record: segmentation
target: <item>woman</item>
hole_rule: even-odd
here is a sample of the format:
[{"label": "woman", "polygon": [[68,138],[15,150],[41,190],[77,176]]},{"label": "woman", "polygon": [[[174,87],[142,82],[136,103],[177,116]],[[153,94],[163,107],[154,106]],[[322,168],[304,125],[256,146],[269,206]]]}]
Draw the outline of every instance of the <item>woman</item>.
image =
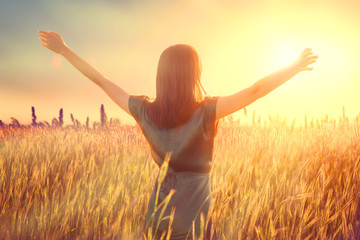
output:
[{"label": "woman", "polygon": [[151,153],[155,162],[159,167],[163,166],[151,195],[146,216],[145,231],[151,230],[153,234],[158,237],[167,232],[171,224],[171,239],[190,239],[194,236],[198,237],[204,234],[206,239],[215,239],[214,229],[211,229],[211,217],[208,213],[211,200],[209,176],[212,158],[214,138],[216,134],[217,120],[230,114],[248,105],[267,94],[287,81],[301,71],[313,69],[309,65],[315,62],[317,58],[308,48],[304,50],[296,61],[278,71],[271,74],[261,79],[251,86],[232,95],[221,97],[204,97],[205,92],[200,82],[201,70],[200,61],[196,52],[191,46],[179,44],[168,47],[161,55],[158,65],[156,81],[156,97],[154,101],[145,96],[132,96],[100,73],[70,49],[64,42],[61,36],[54,32],[38,31],[43,46],[63,56],[77,69],[106,92],[114,102],[118,104],[122,109],[135,118],[150,145]]}]

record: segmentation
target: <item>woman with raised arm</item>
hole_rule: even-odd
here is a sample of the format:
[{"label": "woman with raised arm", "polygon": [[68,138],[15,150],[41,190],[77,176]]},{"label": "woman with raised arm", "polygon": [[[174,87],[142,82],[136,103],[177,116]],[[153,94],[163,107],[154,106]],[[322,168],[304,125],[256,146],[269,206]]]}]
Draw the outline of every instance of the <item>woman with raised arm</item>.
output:
[{"label": "woman with raised arm", "polygon": [[[165,163],[169,165],[164,176],[159,176],[151,194],[145,219],[145,231],[151,230],[153,234],[158,238],[169,229],[169,220],[173,210],[173,221],[171,225],[171,239],[191,239],[205,232],[205,239],[216,239],[209,212],[209,208],[211,200],[210,175],[213,151],[213,144],[217,128],[217,120],[239,110],[267,94],[287,81],[301,71],[312,70],[309,65],[315,62],[317,58],[309,49],[305,49],[296,61],[278,71],[271,74],[261,79],[250,87],[229,96],[219,97],[211,97],[207,96],[200,81],[201,69],[200,61],[195,49],[188,45],[179,44],[168,47],[161,55],[158,64],[156,80],[156,98],[152,101],[146,96],[138,96],[130,95],[103,75],[72,51],[64,42],[61,36],[54,32],[38,31],[43,46],[65,57],[74,67],[104,90],[109,97],[136,120],[149,144],[152,156],[156,164],[160,167]],[[205,223],[201,224],[201,216],[205,218]]]}]

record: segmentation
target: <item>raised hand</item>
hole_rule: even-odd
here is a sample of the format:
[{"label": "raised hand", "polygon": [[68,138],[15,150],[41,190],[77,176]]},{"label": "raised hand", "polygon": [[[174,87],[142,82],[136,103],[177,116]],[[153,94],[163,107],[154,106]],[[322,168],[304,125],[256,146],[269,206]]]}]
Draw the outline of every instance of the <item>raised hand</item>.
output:
[{"label": "raised hand", "polygon": [[95,68],[88,63],[78,55],[70,48],[66,45],[64,41],[60,35],[54,32],[38,31],[39,35],[41,41],[43,46],[54,52],[62,55],[66,59],[79,71],[85,76],[104,90],[114,102],[118,104],[121,108],[129,114],[131,114],[128,106],[129,94],[95,69]]},{"label": "raised hand", "polygon": [[62,54],[67,47],[62,37],[58,33],[54,32],[48,32],[39,30],[38,33],[43,46],[56,53]]},{"label": "raised hand", "polygon": [[218,100],[216,110],[216,119],[219,119],[232,113],[250,104],[260,98],[266,95],[293,77],[297,74],[302,71],[309,71],[314,68],[308,66],[315,62],[318,57],[313,54],[310,48],[305,48],[302,52],[296,61],[271,74],[268,75],[254,83],[251,87],[242,90],[232,95],[221,97]]},{"label": "raised hand", "polygon": [[314,55],[311,48],[308,48],[304,49],[298,58],[294,63],[294,65],[297,69],[299,71],[309,71],[313,70],[313,67],[309,67],[309,65],[315,63],[318,56]]}]

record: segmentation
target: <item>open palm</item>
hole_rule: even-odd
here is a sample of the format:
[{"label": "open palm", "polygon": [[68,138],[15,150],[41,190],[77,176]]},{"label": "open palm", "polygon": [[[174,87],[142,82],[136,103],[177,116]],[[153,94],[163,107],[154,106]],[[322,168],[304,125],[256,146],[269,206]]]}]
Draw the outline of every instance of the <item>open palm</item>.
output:
[{"label": "open palm", "polygon": [[299,70],[300,71],[309,71],[313,69],[313,67],[309,67],[309,65],[315,63],[318,56],[314,55],[311,48],[308,48],[304,49],[298,58],[294,63],[295,65]]},{"label": "open palm", "polygon": [[54,52],[61,54],[66,47],[66,45],[62,37],[58,33],[54,32],[48,32],[39,30],[38,33],[43,46]]}]

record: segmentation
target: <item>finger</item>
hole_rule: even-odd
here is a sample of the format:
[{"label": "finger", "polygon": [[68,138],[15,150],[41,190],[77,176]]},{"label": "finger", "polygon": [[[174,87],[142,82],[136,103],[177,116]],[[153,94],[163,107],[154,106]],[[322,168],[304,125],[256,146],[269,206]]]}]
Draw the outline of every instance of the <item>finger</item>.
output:
[{"label": "finger", "polygon": [[306,67],[302,70],[309,71],[313,70],[313,67]]},{"label": "finger", "polygon": [[309,52],[304,52],[302,55],[302,56],[307,57],[314,55],[315,54],[311,51]]},{"label": "finger", "polygon": [[40,38],[42,37],[38,38],[43,42],[47,42],[47,39],[45,38]]},{"label": "finger", "polygon": [[47,35],[48,37],[49,33],[48,32],[39,30],[38,32],[41,34]]},{"label": "finger", "polygon": [[306,48],[301,52],[306,53],[311,52],[312,49],[310,48]]},{"label": "finger", "polygon": [[51,34],[55,36],[60,37],[58,36],[60,35],[55,32],[48,32]]},{"label": "finger", "polygon": [[316,62],[316,60],[312,60],[308,62],[308,66],[309,65]]},{"label": "finger", "polygon": [[304,49],[301,53],[300,56],[306,57],[307,55],[311,55],[312,53],[311,54],[311,49],[309,48]]},{"label": "finger", "polygon": [[44,38],[48,38],[48,36],[43,34],[39,34],[38,36]]},{"label": "finger", "polygon": [[48,48],[47,44],[43,43],[42,44],[43,46],[47,48]]},{"label": "finger", "polygon": [[307,57],[308,60],[316,59],[319,57],[316,55],[312,55]]}]

